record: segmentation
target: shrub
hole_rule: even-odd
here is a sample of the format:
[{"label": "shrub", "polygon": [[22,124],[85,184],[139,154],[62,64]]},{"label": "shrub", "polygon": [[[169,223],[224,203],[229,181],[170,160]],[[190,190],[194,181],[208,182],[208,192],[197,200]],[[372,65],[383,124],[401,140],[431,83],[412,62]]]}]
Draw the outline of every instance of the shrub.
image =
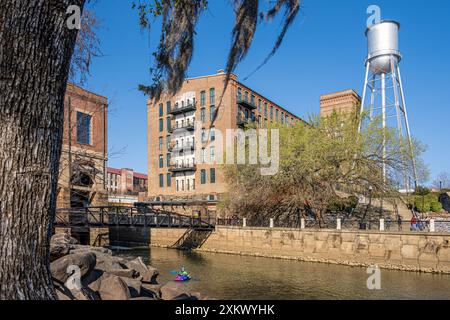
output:
[{"label": "shrub", "polygon": [[444,209],[443,208],[441,203],[437,201],[433,201],[432,203],[431,201],[430,208],[432,212],[440,212]]},{"label": "shrub", "polygon": [[430,211],[431,206],[431,202],[425,197],[426,198],[420,197],[415,197],[414,204],[415,210],[419,212],[420,213],[425,213]]},{"label": "shrub", "polygon": [[417,195],[422,196],[430,194],[430,190],[428,188],[420,186],[418,186],[415,190],[414,195]]}]

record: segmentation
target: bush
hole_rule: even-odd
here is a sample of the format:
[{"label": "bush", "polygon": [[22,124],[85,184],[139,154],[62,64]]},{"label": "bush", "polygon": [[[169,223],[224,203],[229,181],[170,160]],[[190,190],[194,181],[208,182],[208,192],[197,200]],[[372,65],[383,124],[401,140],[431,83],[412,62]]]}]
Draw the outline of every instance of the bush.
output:
[{"label": "bush", "polygon": [[440,212],[444,209],[443,208],[441,203],[436,201],[432,201],[434,202],[431,202],[430,207],[431,211],[434,212]]},{"label": "bush", "polygon": [[351,213],[353,209],[357,207],[358,201],[358,197],[352,196],[350,196],[350,197],[342,199],[343,198],[336,198],[331,201],[328,205],[327,210],[329,212],[342,212]]},{"label": "bush", "polygon": [[425,213],[430,211],[431,207],[431,203],[428,198],[416,197],[414,201],[414,204],[415,210],[419,212],[420,213]]},{"label": "bush", "polygon": [[414,195],[422,196],[426,196],[426,195],[430,194],[430,189],[426,188],[427,187],[418,186],[415,190]]}]

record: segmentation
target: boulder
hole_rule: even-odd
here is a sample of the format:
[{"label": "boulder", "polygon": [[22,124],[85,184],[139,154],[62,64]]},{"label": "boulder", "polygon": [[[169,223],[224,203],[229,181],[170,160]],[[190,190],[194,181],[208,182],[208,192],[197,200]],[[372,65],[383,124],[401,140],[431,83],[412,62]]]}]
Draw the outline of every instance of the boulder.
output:
[{"label": "boulder", "polygon": [[74,238],[73,238],[69,235],[65,233],[60,233],[52,236],[51,241],[51,243],[62,243],[70,245],[74,245],[78,243],[78,241]]},{"label": "boulder", "polygon": [[191,296],[190,292],[189,292],[184,284],[176,282],[169,282],[161,287],[160,289],[161,293],[161,298],[164,300],[193,300],[196,298]]},{"label": "boulder", "polygon": [[115,257],[111,255],[98,252],[94,252],[97,258],[97,263],[96,268],[104,271],[107,272],[112,271],[110,270],[129,269],[126,265],[126,260],[123,259],[118,257]]},{"label": "boulder", "polygon": [[107,273],[122,277],[122,278],[126,278],[135,279],[139,277],[139,273],[134,270],[130,269],[111,269],[107,271]]},{"label": "boulder", "polygon": [[141,281],[137,279],[133,279],[126,277],[120,277],[126,284],[127,285],[130,292],[131,297],[134,298],[139,297],[143,294],[141,294],[142,285]]},{"label": "boulder", "polygon": [[50,262],[52,262],[68,254],[69,254],[69,245],[64,243],[51,243],[50,248]]},{"label": "boulder", "polygon": [[102,300],[129,300],[131,297],[130,291],[126,283],[118,276],[112,275],[106,273],[97,280],[98,284],[98,292]]},{"label": "boulder", "polygon": [[141,257],[139,257],[135,259],[126,263],[126,265],[128,269],[132,269],[138,272],[141,277],[142,277],[141,280],[145,283],[157,284],[157,283],[156,279],[159,274],[158,270],[154,267],[148,266],[144,263]]},{"label": "boulder", "polygon": [[142,283],[141,286],[141,295],[157,299],[161,299],[161,293],[160,288],[161,290],[162,285],[158,284],[152,284]]},{"label": "boulder", "polygon": [[80,268],[80,275],[82,279],[86,276],[91,272],[92,272],[96,264],[96,255],[92,253],[86,252],[87,253],[71,254],[67,255],[56,260],[50,263],[50,267],[52,275],[55,279],[63,283],[65,283],[69,277],[70,267],[72,266],[76,266]]}]

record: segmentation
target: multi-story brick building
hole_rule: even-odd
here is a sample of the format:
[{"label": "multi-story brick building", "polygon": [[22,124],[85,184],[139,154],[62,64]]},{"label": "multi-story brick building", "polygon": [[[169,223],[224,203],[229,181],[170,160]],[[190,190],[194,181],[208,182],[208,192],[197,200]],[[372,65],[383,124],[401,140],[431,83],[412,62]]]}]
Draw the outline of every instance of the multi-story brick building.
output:
[{"label": "multi-story brick building", "polygon": [[57,208],[81,207],[92,205],[107,205],[106,179],[107,145],[107,122],[108,102],[107,98],[101,96],[83,89],[73,84],[68,84],[65,98],[63,142],[59,174]]},{"label": "multi-story brick building", "polygon": [[147,192],[147,185],[148,179],[146,174],[138,173],[131,169],[126,168],[118,169],[107,167],[107,189],[110,194],[137,194],[140,192]]},{"label": "multi-story brick building", "polygon": [[320,100],[320,115],[325,117],[330,114],[334,111],[342,113],[350,113],[355,112],[356,109],[360,107],[361,103],[361,98],[354,90],[350,89],[348,90],[340,91],[338,92],[321,95]]},{"label": "multi-story brick building", "polygon": [[170,206],[178,205],[184,213],[189,214],[200,209],[215,211],[218,198],[228,190],[220,161],[219,139],[224,136],[227,129],[236,129],[252,122],[262,128],[269,123],[292,124],[301,120],[293,114],[254,90],[239,82],[233,74],[225,93],[222,92],[226,75],[221,69],[216,75],[187,79],[178,93],[174,96],[164,94],[159,101],[148,100],[148,173],[149,185],[148,196],[150,201]]}]

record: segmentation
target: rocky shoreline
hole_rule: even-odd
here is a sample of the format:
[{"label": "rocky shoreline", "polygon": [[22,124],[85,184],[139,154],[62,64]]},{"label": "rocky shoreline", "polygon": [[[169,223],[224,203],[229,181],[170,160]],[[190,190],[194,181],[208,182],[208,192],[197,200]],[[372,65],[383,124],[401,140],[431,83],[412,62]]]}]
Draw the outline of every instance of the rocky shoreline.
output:
[{"label": "rocky shoreline", "polygon": [[50,251],[51,271],[57,295],[59,300],[203,300],[208,299],[197,292],[189,292],[184,284],[172,281],[165,284],[159,284],[157,280],[159,273],[157,269],[144,263],[141,257],[131,260],[127,260],[123,258],[113,256],[110,249],[79,245],[75,239],[66,234],[55,234],[51,240]]}]

